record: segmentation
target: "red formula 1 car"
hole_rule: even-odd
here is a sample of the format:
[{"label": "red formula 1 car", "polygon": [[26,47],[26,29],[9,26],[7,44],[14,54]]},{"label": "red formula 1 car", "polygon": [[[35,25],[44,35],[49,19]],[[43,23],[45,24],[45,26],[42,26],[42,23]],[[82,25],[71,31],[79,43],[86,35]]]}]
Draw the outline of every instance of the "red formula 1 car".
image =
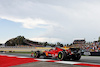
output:
[{"label": "red formula 1 car", "polygon": [[35,58],[39,58],[40,56],[44,56],[44,58],[49,57],[57,58],[59,60],[79,60],[81,57],[81,53],[79,48],[70,48],[67,50],[61,49],[57,47],[54,49],[50,49],[49,51],[45,51],[41,53],[40,51],[36,51],[34,52],[34,56]]}]

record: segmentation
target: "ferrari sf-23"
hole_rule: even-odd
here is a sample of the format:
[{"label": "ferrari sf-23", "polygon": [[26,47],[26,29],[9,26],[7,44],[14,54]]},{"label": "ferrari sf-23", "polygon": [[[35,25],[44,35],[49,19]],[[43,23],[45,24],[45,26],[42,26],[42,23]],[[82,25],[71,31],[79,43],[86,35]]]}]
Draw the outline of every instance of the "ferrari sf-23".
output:
[{"label": "ferrari sf-23", "polygon": [[[70,48],[66,50],[56,47],[54,48],[56,49],[51,49],[48,51],[45,50],[44,52],[36,51],[34,53],[34,58],[40,58],[38,57],[43,56],[45,58],[46,58],[50,57],[55,58],[59,60],[79,60],[81,57],[81,53],[79,48]],[[32,53],[31,56],[33,56]]]}]

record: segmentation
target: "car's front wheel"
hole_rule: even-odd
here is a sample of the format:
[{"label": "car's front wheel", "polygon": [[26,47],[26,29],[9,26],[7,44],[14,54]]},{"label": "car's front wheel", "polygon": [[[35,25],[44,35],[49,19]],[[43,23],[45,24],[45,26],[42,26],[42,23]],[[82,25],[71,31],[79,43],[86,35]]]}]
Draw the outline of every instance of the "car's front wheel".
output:
[{"label": "car's front wheel", "polygon": [[35,53],[34,51],[34,56],[35,58],[39,58],[40,56],[40,51],[36,51]]}]

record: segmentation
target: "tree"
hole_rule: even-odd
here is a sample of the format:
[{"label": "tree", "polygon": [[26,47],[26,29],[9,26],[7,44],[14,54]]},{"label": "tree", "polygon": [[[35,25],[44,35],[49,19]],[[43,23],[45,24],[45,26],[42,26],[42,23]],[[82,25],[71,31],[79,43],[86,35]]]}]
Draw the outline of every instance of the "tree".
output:
[{"label": "tree", "polygon": [[46,42],[45,41],[43,45],[46,46],[49,44]]},{"label": "tree", "polygon": [[60,47],[63,47],[63,44],[60,44]]},{"label": "tree", "polygon": [[60,46],[60,42],[57,42],[57,46]]},{"label": "tree", "polygon": [[56,46],[56,44],[52,44],[49,46],[54,47]]},{"label": "tree", "polygon": [[99,43],[100,41],[100,36],[98,39]]},{"label": "tree", "polygon": [[69,46],[69,44],[66,45]]},{"label": "tree", "polygon": [[52,46],[51,44],[51,47],[55,47],[54,43]]},{"label": "tree", "polygon": [[73,44],[72,43],[68,46],[72,46]]},{"label": "tree", "polygon": [[64,45],[59,42],[57,42],[57,46],[64,47],[62,46]]}]

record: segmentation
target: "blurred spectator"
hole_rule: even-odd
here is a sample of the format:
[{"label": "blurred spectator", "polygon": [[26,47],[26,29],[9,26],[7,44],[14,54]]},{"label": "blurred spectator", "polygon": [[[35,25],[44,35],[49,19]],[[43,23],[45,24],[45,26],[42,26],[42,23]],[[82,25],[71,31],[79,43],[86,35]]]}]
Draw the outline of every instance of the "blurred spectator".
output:
[{"label": "blurred spectator", "polygon": [[87,51],[92,52],[100,52],[100,43],[98,42],[96,43],[92,43],[80,44],[73,44],[73,46],[71,47],[81,48],[82,51],[86,51],[89,52]]}]

